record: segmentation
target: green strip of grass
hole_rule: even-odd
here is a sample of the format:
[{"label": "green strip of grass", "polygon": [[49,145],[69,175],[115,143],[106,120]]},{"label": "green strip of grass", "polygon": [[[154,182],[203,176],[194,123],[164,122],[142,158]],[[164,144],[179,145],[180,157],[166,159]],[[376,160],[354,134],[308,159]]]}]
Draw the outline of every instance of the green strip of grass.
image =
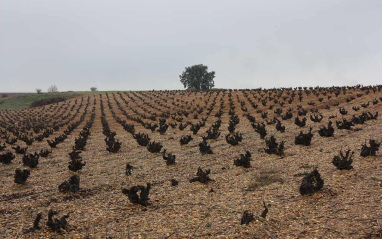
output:
[{"label": "green strip of grass", "polygon": [[63,97],[67,99],[73,98],[77,96],[82,93],[72,92],[64,92],[60,93],[52,93],[34,94],[30,94],[19,96],[12,96],[12,94],[9,94],[9,96],[5,98],[0,98],[0,110],[20,110],[24,109],[29,108],[30,104],[35,101],[38,100],[51,98],[56,97]]},{"label": "green strip of grass", "polygon": [[[8,95],[8,96],[4,98],[0,98],[0,110],[22,110],[30,107],[31,103],[37,100],[45,99],[49,98],[58,97],[63,97],[67,99],[73,98],[80,95],[95,94],[113,93],[118,92],[126,92],[124,91],[71,91],[69,92],[47,93],[38,94],[36,93],[32,93],[19,96],[13,96],[12,93],[4,93],[4,95]],[[128,92],[132,92],[134,91],[130,91]]]}]

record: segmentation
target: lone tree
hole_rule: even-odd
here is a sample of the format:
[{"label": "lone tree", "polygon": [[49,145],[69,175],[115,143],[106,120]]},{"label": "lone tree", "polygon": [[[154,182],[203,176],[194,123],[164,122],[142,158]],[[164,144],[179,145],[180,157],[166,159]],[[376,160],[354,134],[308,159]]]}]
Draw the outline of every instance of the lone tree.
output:
[{"label": "lone tree", "polygon": [[93,92],[97,91],[97,87],[92,87],[89,89]]},{"label": "lone tree", "polygon": [[48,93],[54,93],[58,92],[58,89],[56,85],[52,85],[48,88],[47,92],[48,90]]},{"label": "lone tree", "polygon": [[198,90],[208,90],[214,87],[214,83],[213,78],[215,77],[215,73],[214,71],[208,72],[208,67],[202,64],[197,64],[199,65],[194,65],[190,67],[186,67],[184,72],[179,76],[180,78],[181,83],[183,84],[185,88],[194,88]]}]

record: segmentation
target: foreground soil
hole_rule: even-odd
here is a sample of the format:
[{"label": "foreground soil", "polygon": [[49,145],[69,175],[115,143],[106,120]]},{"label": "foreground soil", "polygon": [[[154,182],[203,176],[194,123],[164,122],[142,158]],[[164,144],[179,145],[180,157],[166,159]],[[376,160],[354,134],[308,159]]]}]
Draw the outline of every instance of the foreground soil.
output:
[{"label": "foreground soil", "polygon": [[[0,111],[2,126],[29,118],[52,119],[58,121],[54,116],[61,113],[75,116],[72,122],[77,121],[84,112],[85,120],[58,145],[46,159],[40,157],[38,167],[33,169],[25,185],[14,184],[15,168],[28,168],[22,164],[22,154],[18,154],[10,164],[0,164],[0,237],[5,238],[382,238],[382,158],[381,150],[374,156],[360,157],[361,147],[368,139],[382,140],[382,117],[341,130],[335,126],[335,122],[368,112],[382,112],[382,92],[369,90],[368,95],[364,89],[352,88],[337,96],[331,92],[323,97],[324,88],[318,96],[312,93],[308,95],[302,90],[304,96],[301,102],[295,97],[290,104],[286,103],[283,107],[269,99],[264,106],[260,100],[266,98],[269,92],[257,91],[186,92],[182,91],[158,92],[113,93],[84,96],[51,106],[20,111]],[[255,117],[256,122],[267,122],[261,116],[262,112],[268,112],[267,121],[278,118],[286,128],[284,133],[278,132],[273,124],[266,125],[267,139],[272,135],[280,142],[285,141],[285,156],[265,154],[266,143],[254,130],[249,120],[243,115],[247,113]],[[158,123],[160,114],[168,111],[170,115],[184,110],[191,113],[187,116],[183,115],[183,122],[196,123],[207,117],[205,124],[194,136],[189,125],[181,132],[178,127],[180,123],[171,117],[167,117],[167,123],[178,123],[175,128],[169,127],[164,134],[146,128],[141,124],[126,117],[121,109],[131,116],[142,118],[144,122]],[[147,133],[151,139],[161,143],[166,151],[176,155],[176,165],[166,165],[161,153],[151,153],[116,121],[116,116],[135,126],[135,132]],[[93,106],[95,117],[86,146],[81,155],[86,164],[80,172],[75,173],[68,170],[69,156],[77,138],[90,117]],[[324,181],[324,188],[311,195],[301,195],[298,190],[305,172],[310,173],[316,167]],[[201,155],[198,146],[206,132],[218,119],[215,115],[220,109],[221,101],[223,106],[221,119],[220,136],[215,140],[207,140],[214,154]],[[134,204],[122,193],[122,189],[151,182],[148,206]],[[116,132],[116,139],[123,143],[118,153],[108,153],[101,121],[101,98],[105,116],[111,130]],[[227,143],[225,137],[228,133],[230,100],[234,103],[234,110],[240,121],[235,130],[243,135],[243,139],[236,147]],[[353,170],[339,170],[331,163],[334,156],[348,149],[354,151]],[[59,233],[51,230],[46,224],[50,208],[58,212],[57,218],[69,213],[68,226]],[[74,174],[80,175],[80,192],[60,193],[57,186]],[[294,140],[301,130],[306,134],[312,126],[313,137],[310,146],[295,145]],[[190,179],[196,176],[198,167],[211,170],[209,177],[213,180],[205,184],[198,182],[190,183]],[[306,126],[300,127],[294,124],[298,104],[308,111]],[[252,155],[251,168],[234,166],[234,160],[247,151]],[[321,126],[327,125],[330,119],[335,129],[333,137],[321,137],[317,132]],[[46,139],[28,146],[28,152],[34,153],[49,147]],[[40,211],[43,215],[40,225],[41,229],[26,233],[26,229],[31,228],[35,217]],[[320,123],[309,120],[310,109],[317,109],[324,117]],[[245,210],[254,214],[254,220],[247,225],[241,225],[240,220]],[[274,111],[278,108],[283,108],[283,116],[290,106],[293,119],[283,120]],[[193,139],[189,144],[181,146],[178,140],[185,135],[191,135]],[[52,139],[65,131],[65,125],[47,138]],[[127,176],[124,171],[127,163],[133,166],[131,175]],[[266,218],[259,217],[264,209],[263,201],[269,209]],[[339,107],[343,107],[349,112],[345,115],[339,114]],[[156,120],[143,119],[142,115],[157,116]],[[171,179],[179,180],[177,186],[171,186]],[[27,146],[20,138],[15,145]],[[5,151],[15,151],[7,143]],[[1,131],[11,134],[6,127],[0,127]],[[248,99],[259,105],[255,109]],[[281,96],[290,97],[284,89]],[[366,109],[360,105],[370,102]],[[352,107],[361,107],[357,112]],[[352,95],[354,100],[346,102]],[[207,118],[209,106],[212,110]]]}]

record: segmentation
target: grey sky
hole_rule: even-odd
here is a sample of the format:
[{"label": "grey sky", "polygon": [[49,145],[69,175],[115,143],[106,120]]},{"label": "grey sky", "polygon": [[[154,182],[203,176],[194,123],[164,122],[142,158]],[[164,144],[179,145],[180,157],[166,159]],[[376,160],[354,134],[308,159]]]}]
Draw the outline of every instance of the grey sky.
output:
[{"label": "grey sky", "polygon": [[382,84],[382,0],[230,0],[107,0],[0,0],[0,92],[21,91],[33,91],[37,88],[46,89],[54,83],[60,91],[73,90],[88,90],[92,86],[97,86],[99,90],[183,89],[178,77],[186,67],[195,64],[204,64],[216,72],[215,87],[228,88],[245,88],[295,86],[319,86],[366,84]]}]

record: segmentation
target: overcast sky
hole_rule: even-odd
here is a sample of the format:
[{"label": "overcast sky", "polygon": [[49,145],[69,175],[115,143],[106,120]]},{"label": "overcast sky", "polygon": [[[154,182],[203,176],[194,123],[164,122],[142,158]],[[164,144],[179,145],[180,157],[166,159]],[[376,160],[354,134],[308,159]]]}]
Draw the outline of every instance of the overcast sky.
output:
[{"label": "overcast sky", "polygon": [[30,92],[40,87],[45,92],[50,85],[56,85],[60,91],[75,90],[88,90],[92,85],[101,90],[126,90],[183,89],[178,77],[187,65],[204,64],[216,73],[215,88],[255,88],[259,87],[355,85],[382,84],[382,0],[203,0],[5,0],[0,0],[0,92]]}]

